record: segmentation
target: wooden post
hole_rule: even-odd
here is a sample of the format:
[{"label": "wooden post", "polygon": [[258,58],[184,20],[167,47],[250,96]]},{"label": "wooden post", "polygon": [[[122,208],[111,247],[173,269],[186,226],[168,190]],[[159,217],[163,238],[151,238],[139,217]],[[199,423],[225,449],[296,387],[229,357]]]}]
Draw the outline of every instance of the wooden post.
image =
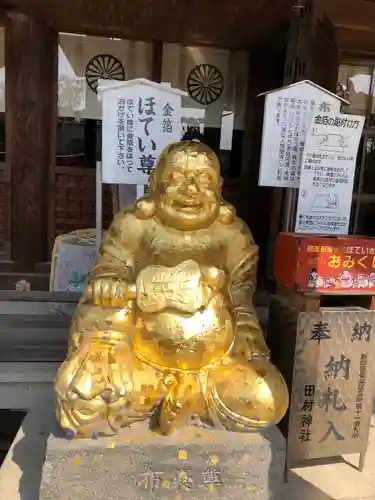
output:
[{"label": "wooden post", "polygon": [[40,20],[21,12],[9,11],[5,25],[6,93],[6,144],[7,158],[11,179],[11,255],[19,271],[33,271],[36,263],[47,261],[47,230],[49,186],[48,180],[49,172],[55,165],[56,120],[57,116],[57,63],[58,33],[50,29]]},{"label": "wooden post", "polygon": [[[272,207],[272,188],[259,187],[258,183],[264,107],[264,99],[255,97],[260,93],[273,88],[277,88],[282,85],[283,72],[285,56],[284,49],[288,27],[288,23],[281,23],[274,31],[272,36],[262,42],[252,46],[249,53],[250,60],[247,93],[247,100],[246,127],[244,141],[244,146],[247,150],[244,154],[244,160],[249,164],[243,166],[244,183],[247,185],[244,191],[244,212],[242,216],[249,225],[253,233],[255,240],[260,247],[260,262],[259,267],[265,269],[269,247],[277,235],[270,235],[270,224],[277,224],[273,218],[271,221]],[[261,212],[262,217],[258,217]]]},{"label": "wooden post", "polygon": [[162,73],[163,51],[163,41],[153,41],[152,46],[152,61],[151,76],[151,80],[157,83],[161,83],[162,79]]},{"label": "wooden post", "polygon": [[103,226],[103,195],[102,172],[102,164],[99,160],[96,163],[96,248],[98,253],[100,247],[102,238]]}]

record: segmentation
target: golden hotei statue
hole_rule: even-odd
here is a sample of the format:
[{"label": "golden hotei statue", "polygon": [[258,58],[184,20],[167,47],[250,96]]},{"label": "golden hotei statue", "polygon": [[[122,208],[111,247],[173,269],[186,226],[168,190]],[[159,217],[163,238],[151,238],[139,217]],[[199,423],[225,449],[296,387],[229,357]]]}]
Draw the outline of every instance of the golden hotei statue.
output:
[{"label": "golden hotei statue", "polygon": [[56,382],[58,420],[63,428],[73,436],[89,436],[100,432],[113,434],[123,426],[152,417],[163,435],[191,422],[193,415],[226,429],[244,431],[277,423],[285,414],[288,404],[288,392],[282,376],[269,361],[270,354],[263,337],[252,301],[256,283],[257,248],[245,223],[236,216],[234,208],[222,200],[219,160],[211,149],[199,142],[188,141],[170,145],[162,152],[157,166],[150,178],[148,194],[116,216],[103,240],[97,260],[72,320],[68,357],[58,371]]}]

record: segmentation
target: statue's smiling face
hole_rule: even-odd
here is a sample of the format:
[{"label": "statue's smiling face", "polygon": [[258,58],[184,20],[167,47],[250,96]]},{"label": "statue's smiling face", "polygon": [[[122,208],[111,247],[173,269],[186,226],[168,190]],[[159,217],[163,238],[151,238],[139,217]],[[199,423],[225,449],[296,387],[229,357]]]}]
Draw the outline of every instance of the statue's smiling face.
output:
[{"label": "statue's smiling face", "polygon": [[171,155],[166,155],[164,162],[156,171],[157,213],[160,219],[168,225],[181,230],[192,230],[207,227],[215,221],[219,213],[220,201],[220,179],[218,165],[215,161],[216,157],[212,157],[204,152],[189,150],[176,151]]}]

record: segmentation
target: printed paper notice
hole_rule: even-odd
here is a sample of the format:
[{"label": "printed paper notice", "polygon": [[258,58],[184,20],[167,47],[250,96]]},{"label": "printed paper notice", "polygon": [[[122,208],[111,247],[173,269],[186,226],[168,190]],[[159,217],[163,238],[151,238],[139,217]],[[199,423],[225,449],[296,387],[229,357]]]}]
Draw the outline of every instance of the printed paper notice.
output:
[{"label": "printed paper notice", "polygon": [[299,233],[338,235],[348,234],[356,160],[364,122],[364,117],[351,115],[335,114],[316,114],[313,120],[313,124],[309,132],[302,160],[300,187],[298,202],[295,231]]},{"label": "printed paper notice", "polygon": [[341,102],[338,97],[308,82],[303,82],[269,93],[266,97],[265,104],[259,182],[259,186],[285,187],[298,188],[300,184],[300,175],[303,152],[313,116],[317,113],[340,113]]}]

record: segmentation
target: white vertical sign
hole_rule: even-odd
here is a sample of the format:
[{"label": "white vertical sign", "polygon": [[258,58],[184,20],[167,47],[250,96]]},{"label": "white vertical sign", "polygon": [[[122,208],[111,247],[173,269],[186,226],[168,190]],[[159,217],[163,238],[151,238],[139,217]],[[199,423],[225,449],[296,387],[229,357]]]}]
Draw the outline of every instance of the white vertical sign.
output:
[{"label": "white vertical sign", "polygon": [[143,79],[138,79],[125,82],[101,81],[98,88],[103,100],[102,149],[102,182],[113,184],[129,184],[144,185],[148,183],[149,176],[155,168],[158,157],[164,148],[169,144],[181,140],[181,96],[186,94],[163,84],[159,84]]},{"label": "white vertical sign", "polygon": [[364,124],[364,117],[352,115],[334,114],[318,114],[313,119],[313,124],[309,133],[303,157],[296,221],[295,231],[301,233],[339,235],[348,234],[356,161],[359,145]]},{"label": "white vertical sign", "polygon": [[265,101],[259,182],[260,186],[288,187],[299,188],[301,164],[308,131],[310,127],[312,116],[317,112],[328,113],[340,113],[341,102],[346,102],[337,96],[309,81],[303,81],[265,94]]},{"label": "white vertical sign", "polygon": [[71,79],[66,78],[58,80],[58,104],[60,116],[75,116],[79,112],[83,112],[86,107],[86,91],[87,87],[86,78],[82,77],[71,78]]}]

